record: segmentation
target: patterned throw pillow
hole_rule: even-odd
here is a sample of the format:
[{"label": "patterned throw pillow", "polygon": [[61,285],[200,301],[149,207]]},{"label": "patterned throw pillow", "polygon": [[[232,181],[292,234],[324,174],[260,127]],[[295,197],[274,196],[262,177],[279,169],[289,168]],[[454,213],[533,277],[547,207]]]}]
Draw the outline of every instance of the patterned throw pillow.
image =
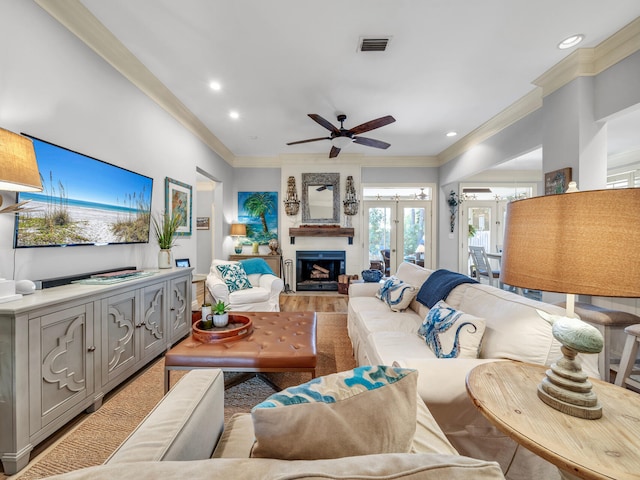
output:
[{"label": "patterned throw pillow", "polygon": [[293,460],[337,458],[382,453],[405,453],[410,451],[416,425],[417,370],[381,366],[362,366],[353,370],[316,378],[305,384],[289,388],[273,395],[253,408],[251,412],[256,439],[251,453],[251,457],[272,458]]},{"label": "patterned throw pillow", "polygon": [[253,288],[241,264],[233,263],[235,264],[228,264],[216,265],[222,279],[225,282],[230,293],[240,290],[251,288]]},{"label": "patterned throw pillow", "polygon": [[440,301],[430,309],[430,310],[417,333],[424,338],[427,344],[438,358],[478,358],[481,343],[485,328],[485,320],[456,310],[448,305],[444,301]]},{"label": "patterned throw pillow", "polygon": [[417,293],[418,289],[394,276],[392,276],[384,282],[376,294],[376,297],[383,301],[389,306],[392,311],[399,312],[407,309]]}]

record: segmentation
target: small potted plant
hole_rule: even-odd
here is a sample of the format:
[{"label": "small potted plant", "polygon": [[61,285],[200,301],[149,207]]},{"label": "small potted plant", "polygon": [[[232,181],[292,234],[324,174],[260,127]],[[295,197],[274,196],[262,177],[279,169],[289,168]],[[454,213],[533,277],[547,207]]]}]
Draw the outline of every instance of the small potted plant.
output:
[{"label": "small potted plant", "polygon": [[180,214],[174,215],[165,212],[158,218],[152,217],[153,228],[160,250],[158,257],[159,268],[172,268],[172,254],[171,249],[175,244],[176,233],[181,224],[181,218]]},{"label": "small potted plant", "polygon": [[213,325],[216,327],[224,327],[228,324],[229,318],[228,312],[231,307],[220,299],[212,308],[213,320]]}]

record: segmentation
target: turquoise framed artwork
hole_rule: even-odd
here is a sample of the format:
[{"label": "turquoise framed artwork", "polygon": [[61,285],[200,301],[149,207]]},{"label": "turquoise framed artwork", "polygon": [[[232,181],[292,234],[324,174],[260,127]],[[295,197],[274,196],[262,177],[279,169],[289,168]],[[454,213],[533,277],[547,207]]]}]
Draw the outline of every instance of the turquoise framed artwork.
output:
[{"label": "turquoise framed artwork", "polygon": [[238,222],[246,225],[247,229],[247,234],[245,243],[252,243],[256,242],[263,245],[268,244],[269,240],[278,237],[278,192],[238,192]]},{"label": "turquoise framed artwork", "polygon": [[165,212],[171,212],[172,216],[178,214],[180,215],[180,225],[175,235],[187,236],[192,234],[192,187],[186,184],[170,178],[166,176],[165,181]]}]

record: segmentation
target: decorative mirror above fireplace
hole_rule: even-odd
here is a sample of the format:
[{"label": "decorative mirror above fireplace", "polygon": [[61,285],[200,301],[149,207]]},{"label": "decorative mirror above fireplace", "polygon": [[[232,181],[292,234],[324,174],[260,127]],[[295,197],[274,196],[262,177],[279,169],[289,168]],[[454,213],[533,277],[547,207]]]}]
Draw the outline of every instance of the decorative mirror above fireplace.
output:
[{"label": "decorative mirror above fireplace", "polygon": [[302,173],[302,222],[314,224],[333,223],[339,223],[340,207],[340,175],[337,173]]}]

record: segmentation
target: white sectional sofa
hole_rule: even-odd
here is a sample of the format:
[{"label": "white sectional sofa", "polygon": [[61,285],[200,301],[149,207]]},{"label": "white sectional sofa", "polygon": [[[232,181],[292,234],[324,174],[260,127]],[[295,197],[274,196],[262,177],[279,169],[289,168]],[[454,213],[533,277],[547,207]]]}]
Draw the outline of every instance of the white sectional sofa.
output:
[{"label": "white sectional sofa", "polygon": [[[562,316],[566,311],[560,307],[528,299],[520,295],[479,283],[465,283],[454,287],[444,301],[453,308],[484,319],[486,326],[478,358],[437,358],[417,332],[430,309],[413,299],[409,308],[401,312],[394,312],[374,295],[381,285],[375,283],[352,283],[349,290],[348,330],[358,365],[395,365],[419,370],[418,392],[447,437],[461,454],[499,462],[508,479],[521,479],[558,478],[558,470],[522,448],[490,424],[473,405],[466,392],[465,377],[473,367],[482,363],[508,359],[538,364],[549,365],[561,357],[560,344],[553,338],[550,325],[537,314],[536,309]],[[402,263],[394,275],[419,289],[433,271],[408,263]],[[598,379],[597,355],[581,356],[584,371]]]},{"label": "white sectional sofa", "polygon": [[[418,402],[415,432],[410,452],[366,455],[320,460],[287,460],[268,458],[249,458],[254,444],[254,430],[251,414],[235,414],[227,424],[223,426],[224,384],[222,371],[215,369],[192,370],[184,376],[107,461],[104,465],[83,469],[52,477],[56,480],[109,480],[115,478],[154,480],[159,478],[223,480],[230,479],[262,480],[275,479],[344,479],[349,478],[427,480],[504,480],[499,464],[460,456],[447,440],[422,402]],[[376,412],[372,411],[370,417],[375,418]]]}]

